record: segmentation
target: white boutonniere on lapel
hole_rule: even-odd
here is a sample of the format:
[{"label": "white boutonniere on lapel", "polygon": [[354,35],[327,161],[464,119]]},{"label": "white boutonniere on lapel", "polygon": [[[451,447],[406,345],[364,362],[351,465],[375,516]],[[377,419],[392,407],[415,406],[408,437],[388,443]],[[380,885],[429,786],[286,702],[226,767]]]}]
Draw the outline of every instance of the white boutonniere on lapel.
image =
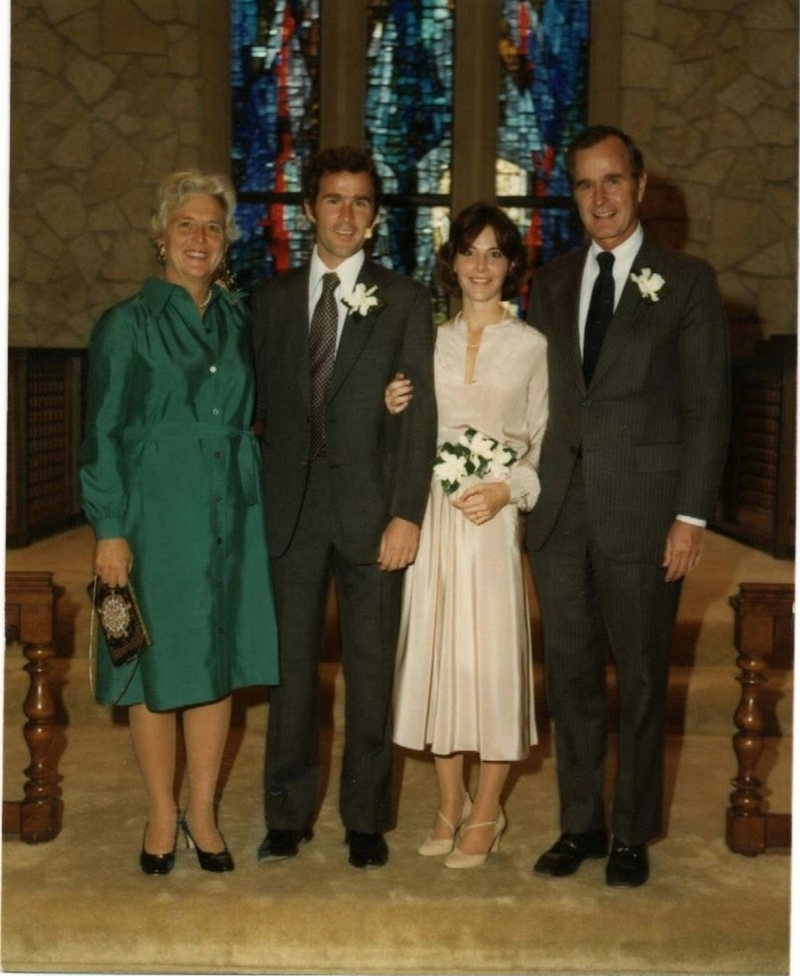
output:
[{"label": "white boutonniere on lapel", "polygon": [[349,295],[342,296],[341,300],[353,316],[364,317],[372,310],[378,310],[384,307],[385,303],[378,294],[378,286],[374,285],[368,288],[364,283],[358,283]]},{"label": "white boutonniere on lapel", "polygon": [[665,279],[657,273],[655,273],[649,268],[643,268],[638,275],[633,271],[630,275],[631,280],[636,283],[643,299],[649,302],[658,302],[660,299],[660,294],[661,290],[665,284]]}]

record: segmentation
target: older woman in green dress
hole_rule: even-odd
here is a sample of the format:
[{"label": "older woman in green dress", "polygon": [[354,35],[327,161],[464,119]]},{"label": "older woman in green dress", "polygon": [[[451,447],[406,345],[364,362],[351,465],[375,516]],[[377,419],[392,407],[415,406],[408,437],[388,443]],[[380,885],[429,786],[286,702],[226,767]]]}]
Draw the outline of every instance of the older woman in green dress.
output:
[{"label": "older woman in green dress", "polygon": [[[161,186],[151,227],[163,275],[148,279],[138,294],[111,307],[96,324],[89,350],[89,401],[81,471],[84,509],[96,532],[95,571],[102,582],[119,586],[132,579],[153,643],[136,662],[116,669],[102,645],[98,654],[97,696],[100,703],[128,705],[133,744],[147,788],[148,818],[139,862],[146,874],[167,874],[174,865],[178,823],[204,870],[231,871],[234,863],[216,824],[215,796],[230,721],[232,689],[277,683],[277,641],[256,444],[250,428],[255,396],[247,313],[242,296],[217,283],[233,232],[234,193],[226,178],[189,171],[170,175]],[[175,788],[178,713],[182,716],[189,798],[180,816]]]}]

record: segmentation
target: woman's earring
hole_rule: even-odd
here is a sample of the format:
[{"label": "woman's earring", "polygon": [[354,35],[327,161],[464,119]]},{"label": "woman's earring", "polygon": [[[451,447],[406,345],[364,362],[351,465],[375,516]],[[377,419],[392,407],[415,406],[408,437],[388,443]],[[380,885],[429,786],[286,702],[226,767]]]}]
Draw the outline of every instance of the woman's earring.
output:
[{"label": "woman's earring", "polygon": [[163,267],[166,265],[166,253],[165,246],[163,241],[153,241],[156,254],[156,260],[159,265]]}]

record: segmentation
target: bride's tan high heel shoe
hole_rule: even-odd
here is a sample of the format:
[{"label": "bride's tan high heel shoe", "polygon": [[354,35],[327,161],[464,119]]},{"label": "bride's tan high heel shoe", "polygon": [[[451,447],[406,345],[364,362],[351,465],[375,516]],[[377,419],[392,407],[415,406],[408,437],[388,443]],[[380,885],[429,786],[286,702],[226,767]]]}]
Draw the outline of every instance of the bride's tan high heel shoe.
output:
[{"label": "bride's tan high heel shoe", "polygon": [[459,821],[455,825],[439,810],[436,816],[443,821],[452,833],[449,838],[437,839],[430,835],[417,850],[419,854],[425,856],[436,856],[449,854],[453,849],[458,828],[468,817],[472,809],[472,802],[469,794],[465,792],[464,803]]},{"label": "bride's tan high heel shoe", "polygon": [[455,847],[443,863],[449,868],[474,868],[484,864],[489,853],[496,853],[499,849],[500,838],[507,825],[504,813],[501,808],[497,819],[493,821],[472,824],[461,828],[460,833],[462,837],[469,830],[483,827],[494,826],[494,832],[489,850],[484,853],[471,854],[463,853],[459,848]]}]

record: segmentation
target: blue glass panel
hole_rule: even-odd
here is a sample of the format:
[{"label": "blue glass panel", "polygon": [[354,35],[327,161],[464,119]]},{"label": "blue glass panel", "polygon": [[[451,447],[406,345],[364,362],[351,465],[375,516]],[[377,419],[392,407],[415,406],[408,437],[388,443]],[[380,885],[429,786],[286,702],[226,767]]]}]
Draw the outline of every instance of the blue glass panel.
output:
[{"label": "blue glass panel", "polygon": [[[500,49],[502,65],[497,173],[497,197],[533,197],[565,204],[570,195],[564,153],[573,136],[585,126],[589,27],[589,0],[501,0],[502,21]],[[517,211],[532,249],[534,264],[542,263],[581,243],[580,221],[568,208],[550,209],[545,202],[544,207]]]},{"label": "blue glass panel", "polygon": [[368,85],[366,107],[366,140],[380,170],[391,205],[385,208],[376,239],[375,255],[388,266],[430,284],[434,257],[434,222],[440,219],[438,201],[414,201],[420,195],[440,196],[449,192],[452,145],[453,27],[452,0],[368,0]]},{"label": "blue glass panel", "polygon": [[303,164],[318,147],[319,29],[319,0],[231,0],[231,79],[233,104],[232,175],[241,201],[236,214],[242,237],[231,247],[231,265],[241,286],[248,289],[259,279],[299,263],[308,252],[310,231],[296,203],[270,202],[267,206],[250,202],[269,193],[299,195]]}]

